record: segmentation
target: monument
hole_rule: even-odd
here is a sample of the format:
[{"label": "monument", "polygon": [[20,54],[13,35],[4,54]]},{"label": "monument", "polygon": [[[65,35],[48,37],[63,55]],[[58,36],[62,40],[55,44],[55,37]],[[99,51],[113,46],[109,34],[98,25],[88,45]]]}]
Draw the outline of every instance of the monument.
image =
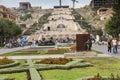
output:
[{"label": "monument", "polygon": [[77,34],[76,37],[76,51],[86,51],[87,50],[86,45],[86,41],[90,38],[90,34]]},{"label": "monument", "polygon": [[54,8],[69,8],[69,6],[67,5],[62,5],[62,1],[60,0],[59,1],[59,6],[54,6]]},{"label": "monument", "polygon": [[87,50],[87,46],[86,43],[90,38],[90,34],[77,34],[76,37],[76,51],[78,52],[72,53],[64,53],[64,57],[69,58],[74,58],[87,57],[93,57],[97,56],[96,52],[93,52],[89,50]]}]

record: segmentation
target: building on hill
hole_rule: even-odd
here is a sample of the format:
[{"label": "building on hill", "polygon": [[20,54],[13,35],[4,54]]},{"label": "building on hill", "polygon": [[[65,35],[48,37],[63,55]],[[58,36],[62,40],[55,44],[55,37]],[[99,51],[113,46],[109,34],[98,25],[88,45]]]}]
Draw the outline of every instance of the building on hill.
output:
[{"label": "building on hill", "polygon": [[29,10],[33,7],[31,7],[31,3],[29,2],[20,2],[19,5],[19,9],[22,10]]},{"label": "building on hill", "polygon": [[14,14],[10,9],[5,7],[6,6],[0,5],[0,18],[6,18],[12,21],[15,21],[16,19],[16,15],[14,15]]},{"label": "building on hill", "polygon": [[104,20],[110,18],[111,17],[113,12],[112,8],[100,8],[97,10],[97,14],[100,16],[100,20]]},{"label": "building on hill", "polygon": [[105,7],[110,8],[115,4],[116,4],[118,0],[91,0],[90,6],[92,7],[90,8],[96,8]]}]

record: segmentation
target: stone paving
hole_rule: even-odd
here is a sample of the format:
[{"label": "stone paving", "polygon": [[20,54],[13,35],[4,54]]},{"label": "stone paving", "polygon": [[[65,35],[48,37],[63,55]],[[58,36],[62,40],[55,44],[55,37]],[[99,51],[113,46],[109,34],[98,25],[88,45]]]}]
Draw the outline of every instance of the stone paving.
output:
[{"label": "stone paving", "polygon": [[111,53],[107,52],[107,45],[97,45],[93,44],[92,50],[93,49],[97,51],[101,51],[100,52],[104,53],[104,55],[107,55],[120,59],[120,49],[118,47],[118,53],[116,54],[115,55],[112,51]]}]

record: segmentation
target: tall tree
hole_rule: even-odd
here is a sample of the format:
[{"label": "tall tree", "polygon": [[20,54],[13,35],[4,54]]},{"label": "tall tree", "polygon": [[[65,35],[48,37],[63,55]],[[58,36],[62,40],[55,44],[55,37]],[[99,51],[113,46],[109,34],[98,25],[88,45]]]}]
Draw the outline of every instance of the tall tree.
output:
[{"label": "tall tree", "polygon": [[5,37],[9,38],[14,36],[15,37],[21,34],[21,28],[13,22],[6,19],[0,18],[0,37],[7,38]]},{"label": "tall tree", "polygon": [[114,4],[113,8],[113,12],[112,16],[105,24],[105,29],[107,33],[113,36],[118,36],[120,32],[120,0],[118,0],[116,4]]}]

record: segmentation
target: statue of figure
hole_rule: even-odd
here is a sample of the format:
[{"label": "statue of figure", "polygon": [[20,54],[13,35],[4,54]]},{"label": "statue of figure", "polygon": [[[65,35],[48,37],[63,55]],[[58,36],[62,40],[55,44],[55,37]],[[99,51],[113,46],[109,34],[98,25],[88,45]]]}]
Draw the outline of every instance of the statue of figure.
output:
[{"label": "statue of figure", "polygon": [[89,38],[88,39],[86,42],[86,47],[87,51],[90,51],[92,46],[92,40],[93,39]]},{"label": "statue of figure", "polygon": [[21,42],[23,43],[20,45],[24,46],[25,46],[25,45],[27,42],[27,38],[26,37],[22,37]]}]

